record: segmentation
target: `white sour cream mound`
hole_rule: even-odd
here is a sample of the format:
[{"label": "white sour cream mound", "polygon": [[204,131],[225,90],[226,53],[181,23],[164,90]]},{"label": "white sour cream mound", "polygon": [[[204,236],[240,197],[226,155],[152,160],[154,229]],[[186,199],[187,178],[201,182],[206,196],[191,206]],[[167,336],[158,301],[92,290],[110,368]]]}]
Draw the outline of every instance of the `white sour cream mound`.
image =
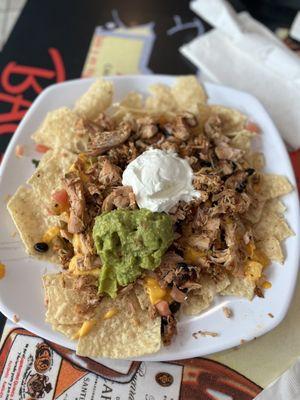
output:
[{"label": "white sour cream mound", "polygon": [[149,149],[143,153],[129,164],[123,173],[122,182],[123,186],[131,186],[136,197],[139,208],[145,208],[153,212],[167,212],[181,200],[188,202],[199,196],[199,192],[195,190],[192,184],[193,172],[188,162],[180,157],[175,153],[156,149]]}]

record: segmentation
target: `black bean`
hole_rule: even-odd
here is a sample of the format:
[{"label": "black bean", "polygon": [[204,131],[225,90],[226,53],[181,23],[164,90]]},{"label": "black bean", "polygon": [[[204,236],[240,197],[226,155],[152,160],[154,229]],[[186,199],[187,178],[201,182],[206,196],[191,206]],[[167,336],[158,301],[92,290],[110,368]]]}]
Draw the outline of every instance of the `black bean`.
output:
[{"label": "black bean", "polygon": [[49,248],[48,244],[44,242],[39,242],[34,245],[34,249],[38,252],[41,253],[47,252]]}]

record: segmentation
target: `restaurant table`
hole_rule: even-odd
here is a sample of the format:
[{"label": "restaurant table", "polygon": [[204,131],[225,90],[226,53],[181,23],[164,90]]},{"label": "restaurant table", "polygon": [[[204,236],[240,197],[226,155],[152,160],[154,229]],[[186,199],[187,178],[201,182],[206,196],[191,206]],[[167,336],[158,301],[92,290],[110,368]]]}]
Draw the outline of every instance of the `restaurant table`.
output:
[{"label": "restaurant table", "polygon": [[[130,29],[123,34],[130,39],[133,34],[130,30],[139,27],[147,28],[145,52],[140,54],[141,62],[135,67],[139,73],[184,74],[198,74],[197,69],[178,52],[179,47],[211,28],[207,24],[195,15],[189,8],[189,1],[183,0],[128,1],[116,0],[63,0],[28,0],[12,32],[0,53],[0,162],[10,139],[22,117],[36,96],[48,85],[70,79],[97,75],[97,64],[93,57],[97,36],[118,36],[114,29]],[[182,380],[178,378],[181,393],[179,398],[200,399],[225,399],[225,394],[236,400],[251,400],[270,379],[271,374],[264,380],[251,374],[232,359],[228,361],[222,354],[214,359],[196,359],[172,364],[180,365],[184,372]],[[260,1],[238,1],[230,1],[238,11],[248,9],[254,16],[273,30],[290,26],[300,5],[297,1],[282,2]],[[191,375],[187,380],[184,374],[193,368],[202,376],[202,384],[191,389],[187,389],[189,382],[197,379]],[[291,156],[299,182],[300,170],[300,154],[294,151]],[[33,399],[43,394],[47,397],[50,392],[50,385],[44,379],[41,393],[36,392],[30,393]],[[51,343],[50,347],[71,364],[71,355]],[[9,326],[6,331],[17,329],[14,334],[28,338],[34,336],[20,328]],[[300,44],[287,37],[286,44],[299,52]],[[107,371],[93,365],[90,369],[100,376],[106,376]],[[8,344],[9,333],[5,332],[6,338],[0,354],[0,367],[3,360],[4,349]],[[0,335],[5,324],[5,317],[0,315]],[[171,379],[167,372],[160,380],[167,384]],[[141,371],[133,362],[134,366],[126,367],[128,377],[132,368]],[[118,71],[113,65],[103,71]],[[208,394],[209,382],[215,388]],[[81,364],[75,368],[85,370]],[[200,372],[206,371],[206,379]],[[98,397],[102,398],[119,398],[117,397]],[[246,379],[242,374],[248,374]]]}]

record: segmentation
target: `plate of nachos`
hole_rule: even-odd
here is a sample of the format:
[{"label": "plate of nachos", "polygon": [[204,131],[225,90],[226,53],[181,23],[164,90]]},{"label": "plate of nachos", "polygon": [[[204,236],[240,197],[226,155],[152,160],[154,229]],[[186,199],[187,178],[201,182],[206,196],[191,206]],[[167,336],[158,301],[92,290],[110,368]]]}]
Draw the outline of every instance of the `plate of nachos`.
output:
[{"label": "plate of nachos", "polygon": [[286,149],[272,121],[260,103],[249,94],[213,84],[202,84],[193,76],[175,77],[155,75],[147,76],[111,77],[104,80],[74,80],[49,87],[36,99],[19,126],[7,150],[1,168],[1,205],[0,260],[4,277],[0,281],[0,309],[7,317],[46,339],[75,350],[77,355],[95,358],[150,360],[172,360],[204,355],[227,349],[253,339],[275,328],[286,315],[294,291],[298,267],[299,204],[295,179]]}]

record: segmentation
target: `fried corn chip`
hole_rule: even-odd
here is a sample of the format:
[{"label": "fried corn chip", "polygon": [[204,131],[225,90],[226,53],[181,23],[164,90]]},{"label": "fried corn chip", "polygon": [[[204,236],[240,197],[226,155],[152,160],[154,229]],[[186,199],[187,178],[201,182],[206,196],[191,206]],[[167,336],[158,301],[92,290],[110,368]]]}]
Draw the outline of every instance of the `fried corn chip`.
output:
[{"label": "fried corn chip", "polygon": [[280,262],[278,263],[283,263],[284,261],[284,257],[280,243],[280,242],[276,237],[272,236],[268,237],[266,237],[256,242],[256,245],[258,249],[265,253],[265,254],[270,260]]},{"label": "fried corn chip", "polygon": [[170,87],[166,85],[160,84],[156,84],[149,87],[150,95],[146,99],[145,103],[146,109],[152,110],[163,114],[169,112],[173,112],[177,110],[177,104],[172,94]]},{"label": "fried corn chip", "polygon": [[276,198],[274,199],[268,200],[265,205],[265,209],[281,214],[282,214],[286,211],[286,207],[281,201]]},{"label": "fried corn chip", "polygon": [[[77,347],[77,354],[81,356],[115,358],[119,359],[133,357],[156,352],[160,349],[161,343],[161,317],[151,319],[148,313],[142,310],[134,293],[131,292],[120,296],[113,300],[107,297],[103,299],[97,309],[97,313],[95,317],[96,323],[92,330],[86,335],[80,338]],[[111,318],[107,319],[102,318],[112,306],[120,311]],[[129,304],[135,309],[135,313],[130,315]]]},{"label": "fried corn chip", "polygon": [[30,188],[20,186],[14,195],[9,201],[7,205],[8,210],[17,228],[25,247],[27,253],[41,259],[54,262],[58,262],[58,258],[56,254],[54,254],[50,246],[49,250],[45,253],[39,253],[34,249],[34,245],[41,241],[45,231],[56,223],[55,217],[47,217],[43,212],[41,205],[40,197]]},{"label": "fried corn chip", "polygon": [[248,151],[247,153],[246,151],[245,158],[247,162],[248,162],[250,167],[254,168],[255,170],[260,171],[265,167],[265,158],[263,154],[264,153],[256,152]]},{"label": "fried corn chip", "polygon": [[36,143],[41,144],[53,149],[59,149],[63,148],[76,153],[87,149],[88,135],[82,135],[82,131],[78,127],[80,117],[75,113],[66,107],[64,107],[48,113],[44,121],[38,129],[32,136],[32,138]]},{"label": "fried corn chip", "polygon": [[216,115],[221,119],[222,123],[222,133],[223,133],[229,136],[236,136],[236,132],[240,132],[244,128],[246,121],[247,117],[243,114],[237,110],[218,105],[211,105],[211,111],[212,115]]},{"label": "fried corn chip", "polygon": [[112,82],[107,81],[103,80],[98,80],[92,84],[86,93],[83,94],[80,99],[76,102],[74,110],[81,116],[86,119],[93,120],[97,118],[101,112],[105,111],[112,104],[113,94],[113,87]]},{"label": "fried corn chip", "polygon": [[284,240],[289,237],[294,235],[294,232],[290,228],[284,218],[284,217],[270,209],[270,205],[267,203],[263,210],[261,218],[259,222],[255,225],[253,229],[254,235],[257,240],[261,240],[267,237],[273,236],[279,240],[280,242]]},{"label": "fried corn chip", "polygon": [[149,306],[150,306],[149,297],[144,286],[142,285],[136,285],[134,289],[135,294],[138,300],[140,306],[142,310],[148,310]]},{"label": "fried corn chip", "polygon": [[[87,312],[83,313],[78,312],[78,309],[85,306],[88,302],[89,296],[87,292],[81,292],[77,291],[72,288],[65,287],[65,278],[60,274],[52,274],[52,276],[47,275],[43,277],[43,281],[46,295],[47,304],[46,321],[52,324],[57,325],[65,324],[69,325],[82,323],[89,317],[93,317],[93,310],[88,315]],[[71,285],[72,279],[77,279],[70,276],[68,284]]]},{"label": "fried corn chip", "polygon": [[133,109],[142,109],[143,105],[143,99],[141,94],[136,92],[130,92],[124,97],[120,103],[120,106],[123,107]]},{"label": "fried corn chip", "polygon": [[271,199],[282,196],[286,194],[287,194],[293,190],[293,187],[286,177],[280,175],[270,174],[263,174],[259,185],[260,194],[266,199]]},{"label": "fried corn chip", "polygon": [[253,136],[253,132],[252,134],[251,132],[246,130],[244,130],[234,133],[235,132],[231,133],[232,138],[230,142],[230,144],[234,147],[238,148],[245,151],[249,149],[251,145],[251,140]]},{"label": "fried corn chip", "polygon": [[211,114],[211,110],[209,105],[202,103],[204,104],[199,104],[198,109],[198,117],[197,115],[198,122],[198,126],[196,126],[193,130],[194,133],[202,134],[203,133],[205,124]]},{"label": "fried corn chip", "polygon": [[[52,197],[51,196],[54,189],[56,191],[62,189],[62,178],[69,169],[76,159],[76,155],[66,150],[60,149],[61,150],[50,151],[46,153],[38,167],[32,176],[27,182],[27,183],[31,185],[42,203],[49,205],[53,203]],[[43,160],[45,156],[47,160]]]},{"label": "fried corn chip", "polygon": [[240,277],[230,277],[230,283],[225,289],[220,292],[221,295],[229,295],[248,298],[246,299],[251,300],[254,298],[255,282],[251,279],[247,277],[243,278],[244,277],[238,278]]},{"label": "fried corn chip", "polygon": [[224,290],[230,283],[230,281],[227,275],[223,275],[225,276],[217,282],[213,281],[212,278],[207,276],[202,278],[199,282],[203,287],[192,290],[189,294],[187,301],[183,303],[182,308],[182,312],[187,315],[194,315],[198,314],[210,306],[216,294]]},{"label": "fried corn chip", "polygon": [[199,115],[199,105],[207,103],[207,95],[204,88],[200,83],[195,76],[192,75],[188,76],[184,76],[177,78],[174,85],[171,89],[172,96],[177,104],[177,106],[180,110],[189,111],[195,115]]},{"label": "fried corn chip", "polygon": [[252,203],[249,208],[247,212],[244,217],[253,224],[257,223],[260,221],[265,204],[265,201],[263,200],[261,201],[257,201]]}]

